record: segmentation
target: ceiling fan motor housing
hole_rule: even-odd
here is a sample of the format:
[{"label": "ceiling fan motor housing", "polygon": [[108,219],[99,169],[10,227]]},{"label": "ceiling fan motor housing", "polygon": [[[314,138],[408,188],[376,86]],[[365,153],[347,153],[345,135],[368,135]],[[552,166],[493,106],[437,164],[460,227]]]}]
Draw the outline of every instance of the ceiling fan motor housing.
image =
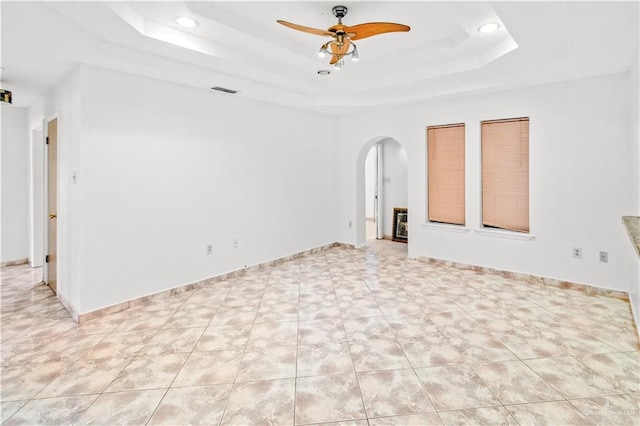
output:
[{"label": "ceiling fan motor housing", "polygon": [[346,16],[348,9],[346,6],[337,5],[332,8],[332,12],[334,16],[340,19]]}]

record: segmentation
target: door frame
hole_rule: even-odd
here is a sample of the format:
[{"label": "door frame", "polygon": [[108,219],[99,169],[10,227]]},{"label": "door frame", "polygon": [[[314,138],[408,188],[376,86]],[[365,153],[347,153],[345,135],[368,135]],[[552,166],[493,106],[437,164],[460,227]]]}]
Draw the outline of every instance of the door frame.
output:
[{"label": "door frame", "polygon": [[[49,170],[49,150],[46,141],[49,136],[49,123],[58,119],[57,136],[58,141],[57,164],[58,162],[56,181],[56,195],[59,201],[59,182],[60,170],[59,163],[60,131],[59,127],[60,123],[58,111],[57,112],[43,119],[43,131],[44,135],[43,142],[43,148],[44,152],[43,159],[43,213],[41,217],[43,221],[43,252],[42,256],[43,262],[43,282],[48,284],[49,278],[48,264],[45,260],[48,253],[49,238],[48,237],[49,222],[48,215],[49,204],[48,189],[49,180],[48,176]],[[58,260],[59,258],[59,238],[56,244],[56,254]],[[58,222],[56,219],[56,227],[58,227]],[[55,275],[59,276],[59,272]],[[58,205],[59,212],[59,202]]]},{"label": "door frame", "polygon": [[374,214],[376,229],[376,239],[383,239],[383,215],[384,195],[384,185],[383,181],[384,177],[384,151],[382,142],[379,142],[374,145],[376,151],[375,162],[374,206]]},{"label": "door frame", "polygon": [[43,255],[44,250],[43,245],[43,235],[44,231],[42,229],[44,210],[43,202],[45,197],[43,193],[44,175],[43,177],[44,167],[43,161],[45,153],[45,140],[44,119],[40,124],[31,128],[31,135],[29,151],[29,170],[30,168],[29,183],[29,256],[30,266],[33,268],[42,267],[44,262]]},{"label": "door frame", "polygon": [[[396,143],[408,154],[407,148],[397,139],[391,136],[378,136],[370,139],[361,146],[355,160],[355,194],[353,209],[353,214],[355,214],[355,230],[350,234],[353,239],[355,248],[367,247],[366,236],[366,179],[365,166],[366,158],[370,150],[375,144],[379,143],[383,145],[388,141]],[[408,178],[411,165],[408,161],[406,173]],[[384,223],[384,210],[381,218]],[[407,182],[407,192],[408,190],[409,182]],[[411,242],[407,247],[411,248]],[[383,182],[384,186],[384,176],[382,176]],[[380,198],[381,202],[384,199]]]}]

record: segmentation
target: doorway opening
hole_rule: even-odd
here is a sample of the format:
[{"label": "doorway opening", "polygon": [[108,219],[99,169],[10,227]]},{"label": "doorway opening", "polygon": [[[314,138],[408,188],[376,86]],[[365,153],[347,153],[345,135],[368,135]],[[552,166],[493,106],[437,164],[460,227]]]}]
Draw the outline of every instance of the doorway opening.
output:
[{"label": "doorway opening", "polygon": [[[381,241],[391,242],[393,232],[393,216],[394,208],[407,208],[408,201],[407,176],[408,157],[406,151],[399,142],[392,138],[386,137],[379,137],[371,140],[362,147],[357,160],[356,195],[356,247],[379,245]],[[403,245],[406,251],[406,243],[393,243]]]},{"label": "doorway opening", "polygon": [[384,239],[381,212],[383,192],[382,194],[383,185],[381,181],[383,176],[382,163],[383,165],[382,150],[382,144],[377,143],[370,148],[365,161],[365,189],[366,211],[366,240],[368,241]]}]

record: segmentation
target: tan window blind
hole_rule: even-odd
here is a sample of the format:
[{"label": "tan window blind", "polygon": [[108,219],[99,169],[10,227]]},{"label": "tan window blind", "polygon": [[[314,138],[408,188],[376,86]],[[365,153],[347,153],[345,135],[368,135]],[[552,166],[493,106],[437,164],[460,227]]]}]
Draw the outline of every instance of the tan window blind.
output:
[{"label": "tan window blind", "polygon": [[529,232],[529,118],[524,118],[482,122],[482,209],[483,225],[521,232]]},{"label": "tan window blind", "polygon": [[428,221],[465,225],[465,127],[463,123],[454,125],[427,127],[428,213]]}]

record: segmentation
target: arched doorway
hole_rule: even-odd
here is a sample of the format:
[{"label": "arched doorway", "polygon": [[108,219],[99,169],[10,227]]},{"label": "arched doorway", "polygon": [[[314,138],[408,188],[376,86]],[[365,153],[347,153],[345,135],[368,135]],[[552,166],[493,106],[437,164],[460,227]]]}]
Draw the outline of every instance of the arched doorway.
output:
[{"label": "arched doorway", "polygon": [[[407,187],[407,152],[399,142],[391,137],[381,136],[369,140],[361,149],[357,157],[356,172],[356,247],[362,247],[367,245],[367,218],[371,218],[373,200],[367,201],[367,197],[377,197],[378,213],[374,215],[378,231],[375,238],[391,239],[393,214],[393,207],[407,207],[408,192]],[[372,167],[370,153],[376,156],[379,167]],[[380,172],[376,177],[372,170]],[[377,190],[370,188],[377,185]],[[366,162],[369,156],[369,163]]]}]

